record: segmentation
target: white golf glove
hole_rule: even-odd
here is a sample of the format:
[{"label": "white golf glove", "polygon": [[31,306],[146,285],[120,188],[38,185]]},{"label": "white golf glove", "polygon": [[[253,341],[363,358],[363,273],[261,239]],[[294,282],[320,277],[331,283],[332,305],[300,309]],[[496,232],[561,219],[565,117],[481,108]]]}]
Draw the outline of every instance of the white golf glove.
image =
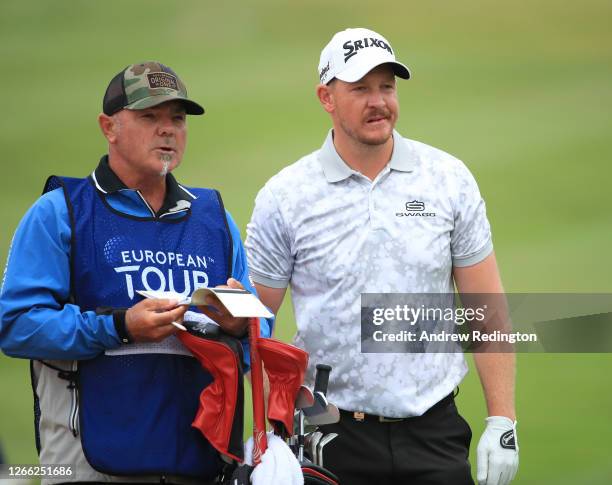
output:
[{"label": "white golf glove", "polygon": [[487,426],[477,446],[477,479],[479,485],[507,485],[512,481],[517,472],[519,460],[518,453],[519,449],[516,431],[516,422],[506,417],[498,416],[491,416],[486,419]]}]

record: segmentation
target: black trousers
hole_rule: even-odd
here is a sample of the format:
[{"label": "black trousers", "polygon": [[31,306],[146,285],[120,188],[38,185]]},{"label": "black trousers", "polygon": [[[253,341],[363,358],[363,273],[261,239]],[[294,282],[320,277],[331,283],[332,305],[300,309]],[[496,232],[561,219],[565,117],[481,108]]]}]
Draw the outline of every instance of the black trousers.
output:
[{"label": "black trousers", "polygon": [[468,455],[472,434],[468,423],[459,415],[452,394],[435,405],[423,415],[393,422],[380,422],[378,417],[367,415],[363,421],[355,420],[352,412],[342,411],[340,423],[320,427],[325,434],[334,432],[340,435],[323,448],[323,465],[338,476],[342,485],[473,485]]}]

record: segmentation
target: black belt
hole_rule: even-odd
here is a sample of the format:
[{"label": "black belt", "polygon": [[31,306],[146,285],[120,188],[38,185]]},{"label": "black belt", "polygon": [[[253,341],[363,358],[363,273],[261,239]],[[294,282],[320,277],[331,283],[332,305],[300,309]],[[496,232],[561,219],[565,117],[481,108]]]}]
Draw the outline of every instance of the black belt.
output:
[{"label": "black belt", "polygon": [[413,420],[426,416],[446,407],[454,402],[454,393],[451,393],[428,409],[423,415],[400,418],[381,416],[355,411],[340,410],[341,417],[361,422],[364,421],[377,421],[383,423],[389,423]]}]

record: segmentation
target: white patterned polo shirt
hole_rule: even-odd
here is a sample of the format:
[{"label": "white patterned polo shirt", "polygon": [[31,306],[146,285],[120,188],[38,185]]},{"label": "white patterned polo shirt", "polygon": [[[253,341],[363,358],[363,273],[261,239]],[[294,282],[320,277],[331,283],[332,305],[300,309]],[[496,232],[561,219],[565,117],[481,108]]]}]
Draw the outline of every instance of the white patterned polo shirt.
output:
[{"label": "white patterned polo shirt", "polygon": [[[394,146],[391,160],[373,181],[348,166],[336,152],[331,130],[322,147],[282,170],[268,181],[258,194],[252,218],[247,228],[246,245],[252,279],[257,283],[274,289],[290,286],[297,327],[294,343],[311,354],[306,384],[313,385],[315,363],[326,363],[332,366],[328,396],[341,409],[394,417],[419,416],[451,392],[467,373],[467,367],[462,353],[361,353],[360,293],[445,293],[453,291],[452,267],[476,265],[494,250],[485,205],[473,176],[461,161],[442,151],[393,132]],[[406,217],[412,209],[427,213],[428,217]]]}]

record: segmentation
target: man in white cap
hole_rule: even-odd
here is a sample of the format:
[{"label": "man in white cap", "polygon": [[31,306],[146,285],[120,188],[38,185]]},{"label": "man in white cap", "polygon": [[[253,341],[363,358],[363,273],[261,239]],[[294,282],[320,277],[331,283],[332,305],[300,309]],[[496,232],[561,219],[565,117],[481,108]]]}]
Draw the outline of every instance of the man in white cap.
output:
[{"label": "man in white cap", "polygon": [[[360,294],[369,293],[453,293],[455,283],[460,293],[503,293],[484,204],[474,179],[462,161],[435,148],[404,138],[393,129],[400,113],[395,78],[409,79],[409,68],[397,61],[390,43],[375,31],[359,28],[338,32],[321,52],[317,96],[333,125],[322,147],[276,174],[259,192],[246,238],[251,276],[262,300],[276,313],[290,284],[297,324],[296,344],[311,353],[308,380],[312,383],[315,363],[324,362],[334,367],[327,397],[341,409],[341,422],[323,429],[340,435],[323,450],[324,465],[339,476],[341,482],[353,485],[397,483],[424,484],[473,484],[468,457],[472,431],[457,411],[453,392],[468,371],[463,353],[362,353],[361,344]],[[474,353],[488,408],[487,426],[478,446],[478,483],[490,485],[510,483],[519,464],[514,402],[514,355],[505,353]]]}]

